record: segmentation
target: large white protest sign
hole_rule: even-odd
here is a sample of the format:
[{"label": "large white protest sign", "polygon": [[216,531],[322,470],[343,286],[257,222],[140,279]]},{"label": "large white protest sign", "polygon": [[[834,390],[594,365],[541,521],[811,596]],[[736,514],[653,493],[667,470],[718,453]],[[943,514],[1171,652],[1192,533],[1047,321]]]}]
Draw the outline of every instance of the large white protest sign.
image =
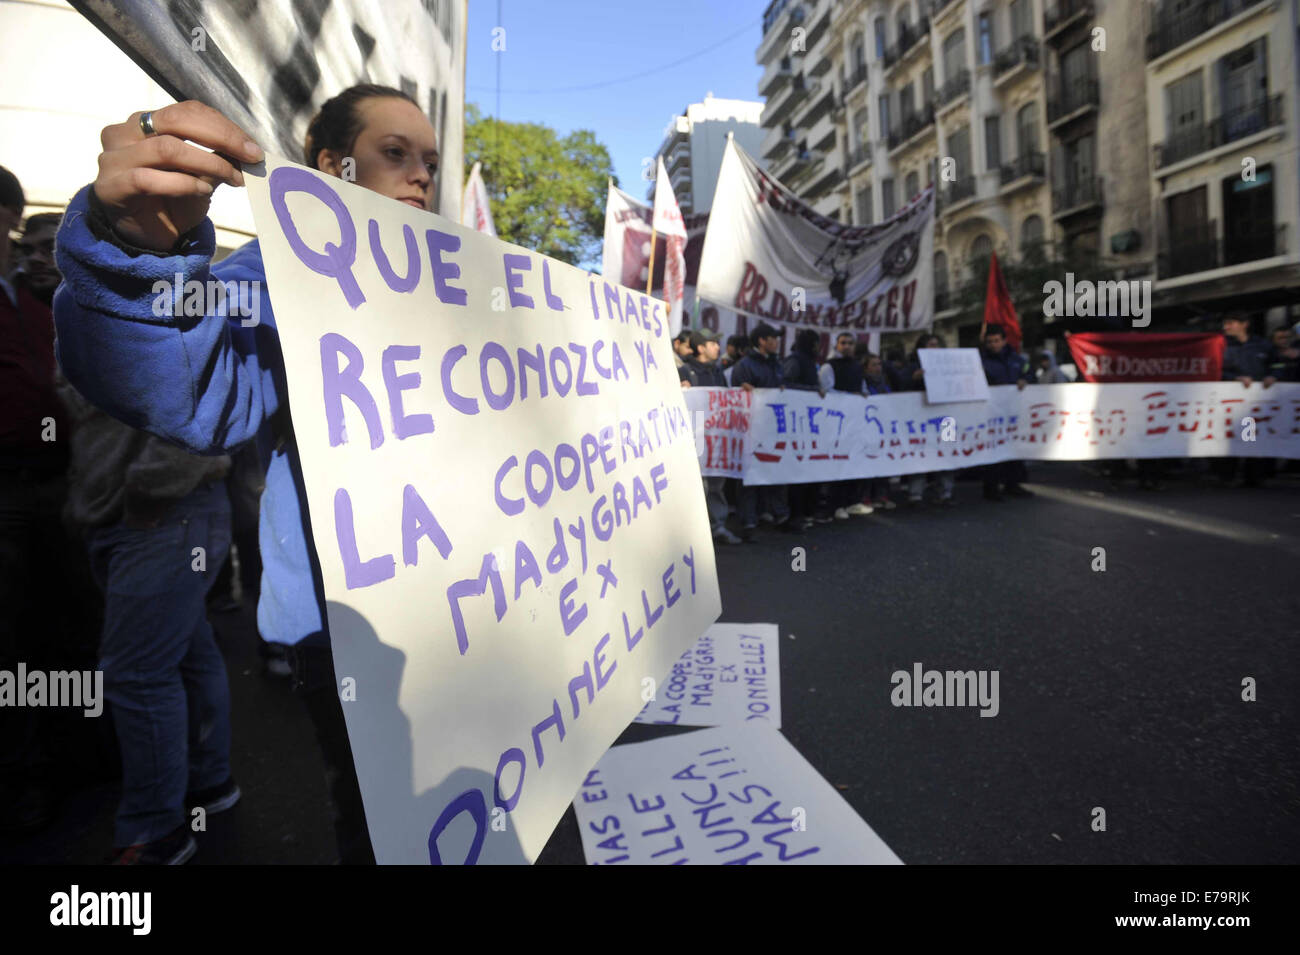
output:
[{"label": "large white protest sign", "polygon": [[924,375],[924,380],[927,399],[936,404],[949,402],[986,401],[989,397],[989,390],[979,351],[975,348],[922,348],[917,352]]},{"label": "large white protest sign", "polygon": [[902,864],[900,859],[827,781],[769,723],[755,722],[674,735],[648,742],[613,747],[587,776],[574,799],[585,855],[590,864]]},{"label": "large white protest sign", "polygon": [[560,263],[303,167],[269,159],[265,169],[246,171],[285,368],[337,673],[372,840],[380,862],[534,860],[591,766],[643,706],[641,680],[663,676],[721,610],[713,552],[693,444],[669,347],[663,304]]},{"label": "large white protest sign", "polygon": [[665,680],[657,686],[654,698],[637,717],[636,722],[661,725],[719,726],[761,720],[779,728],[781,724],[779,650],[779,634],[776,624],[749,624],[715,623],[674,665]]},{"label": "large white protest sign", "polygon": [[[739,389],[687,389],[685,394],[703,474],[733,476],[757,485],[887,476],[969,467],[1013,459],[1063,461],[1132,458],[1238,456],[1300,458],[1300,384],[1244,385],[1236,381],[1207,383],[1030,385],[1022,391],[1011,385],[991,387],[989,401],[929,404],[921,392],[866,396],[832,392],[821,399],[815,391],[756,389],[746,398],[732,397]],[[710,455],[723,445],[741,450],[741,464]],[[722,417],[717,410],[743,400],[744,417]]]},{"label": "large white protest sign", "polygon": [[765,172],[731,140],[724,154],[700,263],[697,296],[724,308],[770,321],[835,330],[901,332],[929,327],[933,320],[934,189],[928,188],[889,220],[870,226],[849,226],[819,214]]}]

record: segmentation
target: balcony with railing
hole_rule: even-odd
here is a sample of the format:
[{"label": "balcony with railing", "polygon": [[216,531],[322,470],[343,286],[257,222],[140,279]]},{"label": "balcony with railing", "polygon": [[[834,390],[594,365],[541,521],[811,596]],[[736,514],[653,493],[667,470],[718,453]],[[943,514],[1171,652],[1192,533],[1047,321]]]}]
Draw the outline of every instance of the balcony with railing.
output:
[{"label": "balcony with railing", "polygon": [[947,15],[951,9],[955,9],[959,0],[931,0],[930,7],[930,16],[932,21],[936,22],[942,17]]},{"label": "balcony with railing", "polygon": [[1192,233],[1165,239],[1157,256],[1157,275],[1160,280],[1175,278],[1268,259],[1286,254],[1285,225],[1277,225],[1236,234],[1230,237],[1217,235],[1217,222],[1211,220],[1205,227]]},{"label": "balcony with railing", "polygon": [[1194,0],[1190,3],[1185,0],[1165,0],[1159,6],[1153,19],[1153,27],[1146,40],[1146,59],[1151,61],[1198,38],[1223,23],[1250,8],[1261,4],[1265,0]]},{"label": "balcony with railing", "polygon": [[995,84],[1002,84],[1039,68],[1041,60],[1039,42],[1032,36],[1025,35],[1018,38],[994,56],[994,68]]},{"label": "balcony with railing", "polygon": [[848,153],[847,169],[851,176],[873,160],[872,148],[870,142],[862,142]]},{"label": "balcony with railing", "polygon": [[1040,183],[1046,178],[1046,157],[1042,152],[1028,151],[1008,163],[1003,164],[1000,168],[1000,185],[1005,191],[1008,187],[1019,188],[1025,185]]},{"label": "balcony with railing", "polygon": [[866,82],[868,75],[868,69],[865,65],[861,65],[852,72],[848,77],[843,88],[846,94],[854,92],[860,87],[865,87]]},{"label": "balcony with railing", "polygon": [[1284,125],[1282,94],[1276,94],[1248,106],[1226,113],[1210,122],[1181,130],[1155,146],[1156,168],[1163,168],[1271,128]]},{"label": "balcony with railing", "polygon": [[761,119],[761,125],[769,128],[783,122],[804,100],[810,91],[812,85],[800,74],[793,77],[788,85],[783,87],[772,97],[767,100]]},{"label": "balcony with railing", "polygon": [[917,25],[902,23],[899,28],[897,41],[886,48],[884,58],[884,68],[888,70],[899,64],[920,44],[923,39],[928,39],[929,35],[930,25],[928,17],[922,17]]},{"label": "balcony with railing", "polygon": [[1083,116],[1099,108],[1100,102],[1100,82],[1094,77],[1082,77],[1067,83],[1063,82],[1054,95],[1049,95],[1047,113],[1047,120],[1049,130]]},{"label": "balcony with railing", "polygon": [[977,181],[975,176],[971,175],[951,182],[941,193],[942,197],[942,208],[945,215],[951,213],[958,206],[974,198],[977,192]]},{"label": "balcony with railing", "polygon": [[1086,177],[1078,180],[1068,180],[1061,186],[1053,190],[1053,218],[1060,219],[1085,212],[1102,206],[1103,202],[1102,181],[1100,177]]},{"label": "balcony with railing", "polygon": [[781,86],[790,81],[793,76],[793,66],[791,57],[787,56],[775,61],[761,79],[759,85],[759,94],[765,98],[774,94]]},{"label": "balcony with railing", "polygon": [[1044,10],[1044,40],[1049,43],[1053,43],[1064,37],[1071,26],[1091,19],[1094,15],[1094,0],[1057,0]]},{"label": "balcony with railing", "polygon": [[887,139],[888,148],[891,153],[904,147],[927,131],[933,132],[935,117],[933,104],[927,104],[920,109],[904,115],[898,124],[890,130]]},{"label": "balcony with railing", "polygon": [[957,103],[962,97],[969,94],[971,86],[971,75],[968,69],[962,68],[953,77],[948,79],[938,91],[936,98],[937,109],[942,110]]}]

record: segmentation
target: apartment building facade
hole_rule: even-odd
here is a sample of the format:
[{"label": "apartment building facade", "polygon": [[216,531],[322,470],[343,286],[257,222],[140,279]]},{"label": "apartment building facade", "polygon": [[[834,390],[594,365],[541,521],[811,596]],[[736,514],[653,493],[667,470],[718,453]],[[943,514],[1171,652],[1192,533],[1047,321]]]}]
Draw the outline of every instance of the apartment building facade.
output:
[{"label": "apartment building facade", "polygon": [[[702,103],[691,104],[669,123],[655,158],[662,157],[676,199],[683,215],[709,212],[729,133],[747,153],[757,156],[765,133],[759,124],[764,104],[759,102],[717,98],[709,92]],[[650,181],[646,199],[653,201],[656,164],[646,170]]]},{"label": "apartment building facade", "polygon": [[[1103,278],[1153,279],[1159,254],[1148,120],[1152,100],[1142,74],[1148,38],[1142,5],[1128,0],[825,0],[769,5],[759,57],[769,89],[764,117],[770,158],[780,159],[806,144],[811,165],[831,143],[830,135],[800,124],[799,103],[784,89],[802,77],[803,102],[834,87],[831,112],[842,175],[831,182],[829,199],[816,190],[830,175],[816,171],[786,183],[821,212],[858,225],[881,221],[932,182],[938,186],[935,254],[936,328],[951,342],[972,343],[980,321],[968,303],[983,296],[982,281],[991,251],[1004,262],[1085,263]],[[816,24],[829,15],[828,46],[829,69],[813,56],[787,58],[794,23]],[[1042,327],[1042,339],[1064,352],[1055,316],[1041,315],[1041,295],[1020,303]],[[786,158],[772,169],[778,178],[798,168],[798,160]]]},{"label": "apartment building facade", "polygon": [[1157,307],[1178,314],[1215,314],[1227,309],[1241,309],[1264,317],[1268,327],[1295,321],[1294,304],[1300,300],[1300,138],[1300,85],[1296,74],[1297,0],[1147,0],[1144,51],[1153,212],[1158,227],[1154,299]]}]

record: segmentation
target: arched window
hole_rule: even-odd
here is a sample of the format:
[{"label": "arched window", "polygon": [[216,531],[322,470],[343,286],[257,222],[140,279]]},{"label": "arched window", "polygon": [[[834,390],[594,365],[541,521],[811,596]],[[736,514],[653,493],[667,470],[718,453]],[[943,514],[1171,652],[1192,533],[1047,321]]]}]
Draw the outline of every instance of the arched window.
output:
[{"label": "arched window", "polygon": [[1043,255],[1044,225],[1042,218],[1036,215],[1031,215],[1024,220],[1021,227],[1020,245],[1022,258],[1041,259]]}]

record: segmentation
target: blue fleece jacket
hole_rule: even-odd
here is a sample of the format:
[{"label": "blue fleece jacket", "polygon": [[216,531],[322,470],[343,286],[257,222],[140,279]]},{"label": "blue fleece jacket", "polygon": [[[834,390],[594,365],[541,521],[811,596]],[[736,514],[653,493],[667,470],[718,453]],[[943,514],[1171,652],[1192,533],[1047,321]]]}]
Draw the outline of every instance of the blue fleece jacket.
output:
[{"label": "blue fleece jacket", "polygon": [[[263,573],[257,620],[263,638],[274,643],[293,644],[323,629],[323,594],[309,549],[301,472],[291,439],[276,451],[271,419],[286,401],[287,391],[282,356],[258,242],[249,242],[214,267],[215,231],[206,218],[174,255],[135,255],[97,237],[88,226],[90,186],[85,188],[70,203],[56,238],[57,261],[65,279],[54,299],[58,357],[66,377],[86,398],[124,422],[199,454],[223,454],[249,441],[257,441],[262,460],[268,462],[259,526]],[[241,315],[226,316],[224,307],[202,316],[174,317],[168,300],[161,316],[155,315],[155,281],[175,285],[178,273],[183,281],[256,281],[261,292],[258,325],[242,328]]]}]

